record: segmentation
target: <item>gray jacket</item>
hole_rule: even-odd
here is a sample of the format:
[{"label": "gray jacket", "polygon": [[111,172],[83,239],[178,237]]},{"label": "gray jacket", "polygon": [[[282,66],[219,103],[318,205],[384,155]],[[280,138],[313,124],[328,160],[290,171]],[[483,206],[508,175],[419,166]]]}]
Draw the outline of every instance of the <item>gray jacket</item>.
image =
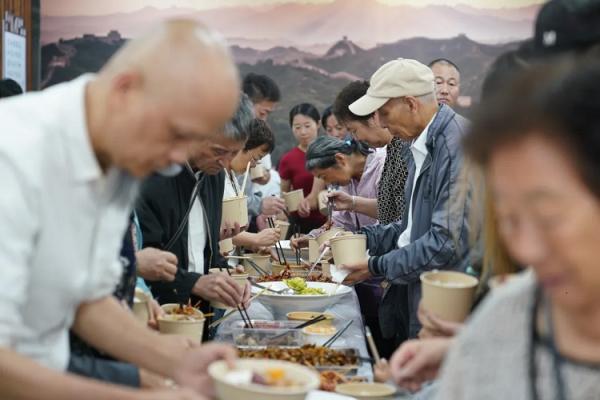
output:
[{"label": "gray jacket", "polygon": [[[467,222],[469,201],[469,197],[464,195],[466,188],[458,182],[461,175],[462,159],[461,140],[468,126],[468,120],[457,114],[448,106],[442,105],[435,116],[428,130],[426,143],[429,153],[425,160],[417,180],[413,196],[412,230],[410,236],[410,244],[402,248],[396,247],[400,234],[406,229],[409,207],[405,209],[403,217],[399,222],[383,226],[377,225],[366,227],[362,230],[367,236],[369,252],[369,270],[375,276],[384,276],[390,284],[386,290],[380,308],[380,322],[383,334],[387,337],[391,337],[406,327],[407,319],[409,337],[416,337],[421,327],[417,317],[418,306],[421,296],[421,289],[419,277],[422,272],[438,269],[464,270],[468,264],[469,235]],[[412,192],[415,170],[415,164],[409,149],[407,156],[409,174],[405,188],[405,195],[408,200]],[[407,285],[408,299],[408,316],[399,315],[398,304],[407,300],[400,298],[402,291],[399,285]]]}]

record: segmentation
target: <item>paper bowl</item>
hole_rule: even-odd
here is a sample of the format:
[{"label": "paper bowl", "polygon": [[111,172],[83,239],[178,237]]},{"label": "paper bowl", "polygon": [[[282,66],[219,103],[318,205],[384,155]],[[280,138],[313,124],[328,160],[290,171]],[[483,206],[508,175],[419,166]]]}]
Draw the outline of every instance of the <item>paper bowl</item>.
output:
[{"label": "paper bowl", "polygon": [[343,235],[330,239],[330,243],[335,265],[349,265],[358,263],[367,260],[366,235],[360,234],[351,234],[349,235]]},{"label": "paper bowl", "polygon": [[[324,295],[280,295],[265,291],[255,300],[259,302],[272,313],[275,319],[284,319],[289,312],[296,311],[303,311],[322,312],[339,302],[341,297],[351,292],[351,288],[344,285],[339,285],[331,283],[315,282],[307,282],[308,287],[321,288],[328,294]],[[275,290],[283,289],[288,287],[283,281],[275,281],[261,284]],[[256,294],[262,289],[252,288],[253,293]]]},{"label": "paper bowl", "polygon": [[247,226],[249,221],[248,216],[247,196],[241,196],[222,200],[223,204],[221,224],[222,226],[226,221],[232,224],[237,222],[240,226],[240,227]]},{"label": "paper bowl", "polygon": [[333,227],[328,230],[320,234],[316,239],[319,247],[321,246],[332,238],[337,235],[339,236],[343,231],[344,233],[344,229],[337,227]]},{"label": "paper bowl", "polygon": [[[232,272],[231,276],[238,285],[243,288],[246,285],[249,275],[248,273],[243,273],[241,274]],[[223,303],[216,301],[211,301],[210,304],[212,308],[227,310],[231,308]],[[209,269],[209,274],[217,274],[221,273],[223,274],[227,274],[226,270],[221,271],[218,267]]]},{"label": "paper bowl", "polygon": [[[197,310],[197,320],[187,321],[177,321],[169,319],[166,317],[158,317],[158,324],[160,333],[165,334],[174,334],[186,336],[197,342],[201,342],[204,329],[204,324],[205,320],[204,315],[201,311]],[[166,313],[179,307],[179,305],[177,304],[168,303],[161,306],[161,307]]]},{"label": "paper bowl", "polygon": [[452,271],[442,271],[434,270],[420,274],[420,278],[422,286],[422,305],[426,310],[447,321],[459,322],[463,322],[469,314],[472,305],[475,292],[478,283],[478,279],[464,273]]},{"label": "paper bowl", "polygon": [[281,241],[286,240],[287,235],[290,227],[290,223],[286,221],[276,220],[275,222],[275,226],[280,229],[280,239]]},{"label": "paper bowl", "polygon": [[219,249],[221,253],[229,253],[234,250],[234,246],[233,243],[232,238],[227,238],[229,239],[225,239],[219,242]]},{"label": "paper bowl", "polygon": [[147,324],[150,316],[149,314],[148,305],[149,301],[147,295],[140,290],[136,289],[133,301],[132,311],[136,319],[143,323],[145,325]]},{"label": "paper bowl", "polygon": [[327,190],[322,190],[318,195],[318,204],[319,210],[323,215],[327,216],[328,214],[328,200],[327,196],[328,192]]},{"label": "paper bowl", "polygon": [[[254,253],[247,253],[243,255],[246,257],[250,257],[255,264],[263,270],[268,273],[272,273],[271,262],[271,255],[266,255]],[[247,260],[242,260],[242,264],[249,276],[255,277],[259,277],[260,275],[250,264]]]},{"label": "paper bowl", "polygon": [[328,321],[322,321],[326,323],[323,324],[318,323],[308,327],[302,329],[302,331],[304,338],[306,344],[312,344],[318,346],[322,346],[337,333],[337,329]]},{"label": "paper bowl", "polygon": [[312,263],[314,263],[317,259],[319,255],[319,245],[316,238],[309,238],[308,241],[308,261]]},{"label": "paper bowl", "polygon": [[265,168],[261,164],[257,164],[256,166],[250,169],[250,178],[253,180],[263,178],[265,175]]},{"label": "paper bowl", "polygon": [[304,400],[309,391],[319,388],[320,383],[320,379],[318,374],[309,368],[293,363],[283,361],[254,359],[242,359],[235,362],[236,369],[243,370],[251,370],[254,372],[260,373],[272,368],[282,369],[287,377],[293,377],[294,381],[298,383],[298,387],[291,388],[279,387],[272,387],[254,384],[245,384],[231,383],[226,379],[229,369],[224,361],[218,361],[211,364],[208,369],[209,376],[214,380],[217,398],[221,400],[236,400],[249,399],[272,400]]},{"label": "paper bowl", "polygon": [[325,316],[325,320],[318,323],[315,325],[324,324],[330,324],[335,318],[333,314],[320,312],[310,311],[294,311],[286,314],[287,319],[291,321],[308,321],[321,315]]},{"label": "paper bowl", "polygon": [[[287,263],[290,269],[290,273],[292,277],[299,277],[306,278],[310,268],[303,265],[299,265],[290,263]],[[274,275],[278,275],[282,273],[287,268],[286,265],[282,265],[277,262],[273,262],[271,265],[272,272]]]},{"label": "paper bowl", "polygon": [[287,208],[289,212],[294,212],[298,210],[299,204],[303,201],[304,197],[303,189],[298,189],[286,193],[282,193],[282,196],[286,204],[286,208]]},{"label": "paper bowl", "polygon": [[396,388],[391,385],[382,383],[343,383],[336,386],[335,392],[341,394],[351,396],[358,399],[381,399],[392,398],[396,392]]}]

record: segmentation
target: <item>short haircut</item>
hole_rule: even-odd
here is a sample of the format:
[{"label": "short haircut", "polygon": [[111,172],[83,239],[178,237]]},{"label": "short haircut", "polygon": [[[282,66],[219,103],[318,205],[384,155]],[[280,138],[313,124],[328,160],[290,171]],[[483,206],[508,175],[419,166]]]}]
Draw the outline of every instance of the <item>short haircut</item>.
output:
[{"label": "short haircut", "polygon": [[447,65],[455,68],[459,73],[461,72],[458,66],[453,62],[448,59],[444,58],[438,58],[436,59],[435,59],[428,64],[428,67],[431,68],[435,65],[438,64]]},{"label": "short haircut", "polygon": [[279,87],[274,80],[267,76],[253,73],[250,73],[244,77],[242,86],[244,94],[247,94],[253,103],[257,103],[263,101],[267,101],[276,102],[280,101],[281,96]]},{"label": "short haircut", "polygon": [[275,139],[272,131],[269,126],[265,121],[255,118],[250,123],[248,130],[248,139],[244,148],[244,151],[248,151],[262,146],[266,144],[268,148],[267,152],[270,153],[274,150],[275,144]]},{"label": "short haircut", "polygon": [[340,123],[344,123],[352,121],[356,121],[364,123],[368,120],[373,117],[373,113],[365,116],[357,116],[349,110],[349,106],[361,97],[365,95],[370,85],[368,81],[354,81],[343,88],[337,96],[332,107],[333,112]]},{"label": "short haircut", "polygon": [[254,117],[253,105],[248,96],[242,93],[238,107],[232,119],[226,123],[223,132],[225,137],[233,140],[237,142],[246,141],[248,137],[248,131],[250,124]]},{"label": "short haircut", "polygon": [[309,103],[302,103],[293,107],[290,111],[289,116],[289,122],[291,127],[293,124],[293,120],[296,115],[302,115],[310,118],[314,120],[317,125],[319,124],[320,120],[320,115],[316,107]]},{"label": "short haircut", "polygon": [[23,93],[21,86],[15,81],[11,79],[4,79],[0,81],[0,98],[3,98],[21,94]]}]

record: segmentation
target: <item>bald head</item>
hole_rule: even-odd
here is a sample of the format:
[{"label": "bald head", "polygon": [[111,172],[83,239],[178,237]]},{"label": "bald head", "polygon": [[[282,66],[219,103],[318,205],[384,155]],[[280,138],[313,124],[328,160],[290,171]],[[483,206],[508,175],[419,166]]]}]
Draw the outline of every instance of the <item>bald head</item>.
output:
[{"label": "bald head", "polygon": [[[189,157],[188,147],[220,131],[236,110],[239,100],[239,75],[225,41],[220,35],[200,24],[187,20],[173,20],[162,24],[147,35],[129,42],[106,64],[88,90],[95,96],[88,96],[92,108],[90,117],[96,115],[97,128],[105,140],[101,140],[100,146],[110,163],[131,171],[135,176],[142,176],[172,163],[182,163]],[[126,155],[123,148],[132,147],[134,143],[139,144]]]}]

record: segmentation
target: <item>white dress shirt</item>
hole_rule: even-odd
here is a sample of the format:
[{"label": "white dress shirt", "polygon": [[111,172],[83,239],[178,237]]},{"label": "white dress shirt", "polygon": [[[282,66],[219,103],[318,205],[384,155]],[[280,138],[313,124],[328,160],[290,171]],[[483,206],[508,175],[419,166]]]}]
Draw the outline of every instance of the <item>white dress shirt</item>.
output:
[{"label": "white dress shirt", "polygon": [[199,196],[195,200],[190,213],[188,223],[188,271],[203,274],[204,272],[204,252],[207,240],[206,241],[207,234],[204,211],[203,205]]},{"label": "white dress shirt", "polygon": [[428,130],[434,118],[432,118],[422,132],[413,142],[410,148],[415,164],[415,171],[409,205],[408,219],[406,228],[399,237],[397,243],[399,249],[411,243],[410,242],[410,238],[412,227],[413,201],[413,197],[416,184],[421,171],[422,166],[428,154],[429,154],[426,145],[428,133]]},{"label": "white dress shirt", "polygon": [[0,216],[0,347],[9,348],[48,367],[59,370],[66,369],[69,355],[68,331],[80,303],[99,299],[112,293],[123,271],[118,256],[138,186],[136,180],[113,168],[104,175],[92,150],[85,118],[85,85],[92,77],[88,75],[69,83],[61,84],[47,90],[0,101]]}]

